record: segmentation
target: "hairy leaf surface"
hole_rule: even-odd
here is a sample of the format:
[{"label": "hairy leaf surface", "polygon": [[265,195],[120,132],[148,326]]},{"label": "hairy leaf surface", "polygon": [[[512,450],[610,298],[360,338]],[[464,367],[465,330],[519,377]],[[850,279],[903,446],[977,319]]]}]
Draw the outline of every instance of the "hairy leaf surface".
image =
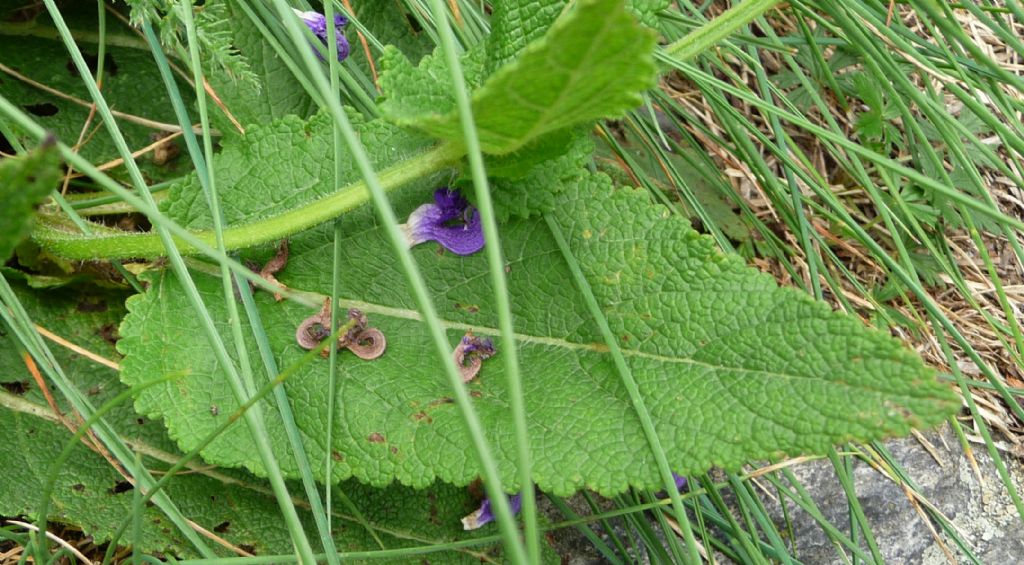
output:
[{"label": "hairy leaf surface", "polygon": [[[956,408],[954,399],[920,360],[892,339],[791,289],[778,288],[772,279],[713,249],[712,243],[634,190],[614,190],[606,176],[583,174],[559,192],[553,214],[623,348],[674,469],[683,474],[702,472],[714,464],[734,469],[751,460],[787,454],[822,453],[833,443],[907,433],[910,427],[935,424]],[[464,485],[480,473],[441,367],[387,242],[368,209],[348,214],[342,261],[343,306],[361,308],[389,340],[382,358],[369,363],[341,353],[334,446],[324,446],[327,397],[325,360],[308,367],[285,383],[298,425],[307,436],[314,460],[331,448],[340,456],[333,481],[353,476],[377,486],[396,481],[422,487],[436,479]],[[542,489],[564,494],[584,486],[612,495],[632,485],[653,488],[660,484],[647,444],[625,389],[543,218],[512,219],[502,226],[534,460],[535,481]],[[191,376],[179,384],[144,391],[136,400],[139,412],[164,418],[174,439],[187,448],[218,422],[208,406],[233,407],[234,399],[172,274],[162,273],[147,293],[129,300],[130,313],[122,327],[123,381],[134,386],[150,375],[187,368]],[[455,257],[426,244],[414,250],[454,345],[466,331],[493,337],[497,323],[484,256]],[[515,488],[514,439],[502,362],[492,358],[469,387],[509,488]],[[330,288],[331,231],[322,227],[292,239],[290,264],[277,277],[290,288],[326,295]],[[304,353],[295,342],[295,327],[315,310],[292,303],[278,303],[261,291],[258,306],[279,366],[288,366]],[[263,471],[245,431],[238,427],[203,453],[212,463]],[[225,338],[230,335],[217,279],[196,273],[197,284]],[[266,404],[271,438],[289,474],[285,439],[272,405]],[[396,205],[405,213],[431,197],[428,191],[402,191]]]},{"label": "hairy leaf surface", "polygon": [[[619,0],[581,0],[576,6],[557,19],[542,37],[526,46],[515,60],[497,69],[472,96],[474,117],[483,151],[494,154],[508,153],[547,133],[603,118],[618,116],[641,103],[640,92],[653,84],[656,70],[653,61],[654,35],[639,25]],[[381,107],[385,115],[397,123],[416,127],[442,139],[461,140],[461,126],[452,96],[446,93],[450,84],[442,62],[421,70],[398,60],[389,69],[390,79],[381,81],[386,97]],[[507,55],[503,52],[489,54],[500,59]],[[514,53],[517,43],[513,41],[507,44]]]},{"label": "hairy leaf surface", "polygon": [[[6,465],[0,477],[0,515],[13,516],[37,513],[44,480],[54,459],[73,435],[57,422],[27,370],[11,333],[0,323],[0,429],[4,430],[0,451]],[[237,545],[261,555],[290,553],[293,546],[276,502],[265,482],[239,470],[212,469],[197,459],[191,472],[175,478],[167,491],[185,516]],[[419,492],[395,485],[381,491],[350,481],[340,486],[374,528],[387,549],[442,542],[493,534],[493,526],[470,535],[463,533],[459,519],[479,505],[466,489],[434,484]],[[60,474],[50,500],[48,519],[77,526],[100,542],[105,541],[132,512],[132,489],[104,458],[79,444]],[[12,285],[30,317],[49,331],[86,350],[115,362],[121,360],[114,348],[118,321],[124,316],[124,293],[96,291],[33,291],[16,282]],[[166,469],[181,456],[167,438],[164,426],[135,414],[128,401],[104,417],[127,443],[144,454],[143,463],[152,470]],[[116,371],[51,342],[50,348],[70,379],[94,406],[100,406],[124,390]],[[141,550],[184,556],[196,555],[179,531],[154,506],[144,509]],[[347,551],[381,549],[367,531],[345,510],[335,507],[335,531],[339,548]],[[430,561],[476,563],[493,548],[485,546],[460,552],[445,552],[432,556]],[[299,514],[308,532],[316,529],[307,506],[299,502]],[[58,405],[68,414],[69,408],[57,394]],[[289,488],[293,495],[303,492],[297,484]],[[207,406],[208,412],[220,412],[221,406]]]},{"label": "hairy leaf surface", "polygon": [[[269,124],[250,127],[245,136],[227,142],[222,152],[215,157],[214,162],[224,219],[229,224],[246,223],[287,211],[321,197],[336,192],[330,116],[321,114],[307,121],[290,115]],[[398,163],[430,147],[431,140],[410,134],[381,120],[365,122],[353,116],[354,125],[376,170]],[[164,206],[169,216],[190,229],[212,228],[212,219],[205,195],[197,177],[194,173],[171,188],[171,196]],[[343,155],[341,184],[352,182],[362,179],[353,160]]]}]

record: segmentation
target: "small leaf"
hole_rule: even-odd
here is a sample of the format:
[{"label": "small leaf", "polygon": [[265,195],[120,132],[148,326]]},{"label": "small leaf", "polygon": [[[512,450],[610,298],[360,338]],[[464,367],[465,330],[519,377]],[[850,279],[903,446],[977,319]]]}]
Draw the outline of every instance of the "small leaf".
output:
[{"label": "small leaf", "polygon": [[[565,235],[615,334],[649,408],[673,469],[682,474],[700,473],[715,465],[734,470],[748,461],[790,454],[824,453],[834,443],[906,434],[911,427],[935,425],[957,408],[955,398],[915,356],[889,337],[745,266],[738,257],[719,255],[709,240],[635,190],[614,190],[606,176],[584,173],[561,188],[551,215]],[[660,482],[643,432],[608,352],[543,218],[506,221],[502,237],[523,376],[536,483],[545,490],[564,495],[585,486],[613,495],[633,486],[656,489]],[[424,487],[436,479],[464,485],[480,474],[449,386],[390,247],[369,209],[348,213],[342,248],[342,306],[360,308],[388,339],[388,352],[371,363],[340,354],[333,449],[346,455],[332,480],[353,476],[376,486],[393,482]],[[141,413],[165,419],[171,434],[187,450],[217,423],[207,409],[212,402],[230,410],[237,405],[174,276],[166,272],[152,279],[150,291],[131,299],[119,346],[126,355],[121,379],[134,386],[152,375],[188,369],[187,381],[140,392],[136,404]],[[453,347],[469,329],[481,337],[498,334],[485,256],[460,257],[421,245],[414,250]],[[516,487],[515,450],[501,350],[468,386],[508,488]],[[325,226],[292,238],[290,263],[277,277],[290,288],[327,295],[331,287],[332,230]],[[298,425],[309,438],[325,438],[327,366],[325,360],[305,367],[285,383]],[[306,352],[295,343],[294,330],[313,309],[292,303],[278,303],[261,291],[256,300],[279,366],[289,366]],[[203,452],[210,463],[262,470],[247,431],[237,426]],[[218,279],[195,272],[197,286],[227,340],[229,332]],[[286,473],[296,475],[274,407],[264,403],[271,439]],[[431,193],[409,190],[394,194],[399,213],[408,213]],[[310,443],[313,460],[321,458],[328,446]]]},{"label": "small leaf", "polygon": [[61,158],[54,143],[50,142],[23,155],[0,160],[0,200],[3,204],[0,208],[0,245],[0,265],[10,257],[16,245],[28,236],[34,219],[34,208],[45,199],[57,187],[61,176],[60,171]]},{"label": "small leaf", "polygon": [[[508,153],[547,133],[600,119],[618,116],[641,103],[640,92],[652,85],[657,72],[653,61],[654,35],[639,25],[619,0],[582,0],[556,21],[542,38],[528,45],[515,61],[501,67],[472,96],[474,116],[483,150],[494,155]],[[429,66],[430,74],[404,66],[392,66],[390,81],[382,81],[386,97],[381,108],[387,117],[399,124],[417,127],[441,139],[461,140],[460,120],[449,96],[437,95],[451,87],[447,75],[437,70],[441,64]]]}]

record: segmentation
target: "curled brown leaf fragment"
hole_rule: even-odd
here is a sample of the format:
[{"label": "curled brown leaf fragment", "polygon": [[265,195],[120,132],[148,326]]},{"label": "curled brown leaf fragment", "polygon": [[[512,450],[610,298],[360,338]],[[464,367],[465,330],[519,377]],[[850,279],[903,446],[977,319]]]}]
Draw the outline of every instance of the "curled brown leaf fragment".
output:
[{"label": "curled brown leaf fragment", "polygon": [[[281,271],[287,264],[289,253],[288,240],[282,240],[278,247],[276,254],[263,267],[259,272],[260,277],[276,285],[283,289],[287,290],[286,286],[276,279],[275,274]],[[280,293],[275,293],[274,297],[276,301],[280,302],[283,298]]]},{"label": "curled brown leaf fragment", "polygon": [[[348,312],[348,329],[338,339],[335,347],[339,349],[348,349],[359,358],[366,360],[373,360],[383,355],[387,345],[386,338],[378,328],[368,327],[367,317],[360,310],[352,308]],[[303,348],[309,350],[316,348],[325,339],[331,336],[331,302],[328,298],[319,312],[305,319],[298,327],[296,331],[296,341]],[[329,355],[329,350],[325,349],[320,353],[325,357]]]},{"label": "curled brown leaf fragment", "polygon": [[373,360],[383,355],[387,345],[385,336],[376,328],[367,328],[354,337],[348,345],[348,349],[358,357],[365,360]]},{"label": "curled brown leaf fragment", "polygon": [[326,299],[322,308],[319,312],[303,320],[297,328],[295,336],[298,344],[305,349],[310,350],[315,348],[325,339],[331,335],[330,327],[331,321],[331,303],[330,299]]},{"label": "curled brown leaf fragment", "polygon": [[463,383],[467,383],[477,376],[482,366],[483,360],[491,357],[497,353],[491,339],[482,339],[475,336],[471,332],[467,332],[453,352],[453,358],[461,374]]}]

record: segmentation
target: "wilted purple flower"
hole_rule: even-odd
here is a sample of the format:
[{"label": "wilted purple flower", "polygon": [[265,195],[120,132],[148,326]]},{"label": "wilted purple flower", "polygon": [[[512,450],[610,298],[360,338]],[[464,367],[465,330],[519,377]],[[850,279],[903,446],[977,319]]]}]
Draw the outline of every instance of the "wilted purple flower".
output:
[{"label": "wilted purple flower", "polygon": [[[475,511],[462,519],[464,530],[475,530],[495,520],[495,516],[492,511],[490,498],[485,498],[480,507]],[[517,494],[509,497],[509,502],[513,516],[517,515],[521,509],[521,494]]]},{"label": "wilted purple flower", "polygon": [[471,332],[467,332],[453,352],[453,358],[464,383],[471,381],[479,372],[485,359],[492,357],[497,353],[492,340],[475,337]]},{"label": "wilted purple flower", "polygon": [[436,241],[448,250],[460,255],[468,255],[479,251],[485,244],[479,211],[472,207],[460,193],[445,187],[435,190],[434,197],[435,202],[422,205],[412,212],[403,228],[411,246],[431,240]]},{"label": "wilted purple flower", "polygon": [[480,338],[470,335],[466,335],[461,339],[464,346],[463,351],[467,356],[474,353],[484,358],[488,358],[494,355],[496,351],[492,340],[488,338]]},{"label": "wilted purple flower", "polygon": [[[316,35],[325,46],[327,45],[328,37],[326,17],[322,14],[312,11],[307,11],[303,12],[293,8],[293,10],[304,22],[314,35]],[[336,39],[338,55],[338,61],[341,62],[348,56],[350,48],[347,40],[344,35],[342,28],[348,23],[348,19],[344,16],[336,13],[334,17],[334,26],[336,30]],[[322,60],[325,59],[318,50],[314,49],[318,57]]]},{"label": "wilted purple flower", "polygon": [[[673,477],[677,491],[682,492],[686,487],[687,489],[688,482],[686,478],[673,472],[672,473]],[[662,498],[670,495],[663,491],[658,493],[658,497]]]}]

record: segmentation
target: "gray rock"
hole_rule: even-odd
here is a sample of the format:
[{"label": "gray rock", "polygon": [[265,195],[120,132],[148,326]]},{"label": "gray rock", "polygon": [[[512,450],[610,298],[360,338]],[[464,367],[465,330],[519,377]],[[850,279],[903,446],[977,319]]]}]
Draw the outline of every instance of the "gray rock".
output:
[{"label": "gray rock", "polygon": [[[913,437],[886,442],[895,460],[899,462],[918,486],[923,497],[954,523],[976,557],[984,563],[1018,563],[1024,561],[1024,527],[983,446],[972,446],[984,481],[980,483],[953,432],[947,426],[939,431],[927,433],[925,437],[934,445],[941,464]],[[859,460],[853,469],[854,487],[885,562],[894,564],[947,563],[948,559],[927,524],[901,487]],[[841,531],[849,532],[849,511],[846,497],[829,461],[817,461],[795,467],[793,471],[828,520]],[[835,548],[814,520],[790,503],[790,515],[793,520],[798,559],[810,565],[842,562]],[[1019,492],[1024,482],[1024,470],[1019,460],[1004,453],[1002,457]],[[957,561],[969,561],[948,537],[940,534],[947,548]],[[778,523],[782,524],[781,510],[777,505],[771,509]]]}]

